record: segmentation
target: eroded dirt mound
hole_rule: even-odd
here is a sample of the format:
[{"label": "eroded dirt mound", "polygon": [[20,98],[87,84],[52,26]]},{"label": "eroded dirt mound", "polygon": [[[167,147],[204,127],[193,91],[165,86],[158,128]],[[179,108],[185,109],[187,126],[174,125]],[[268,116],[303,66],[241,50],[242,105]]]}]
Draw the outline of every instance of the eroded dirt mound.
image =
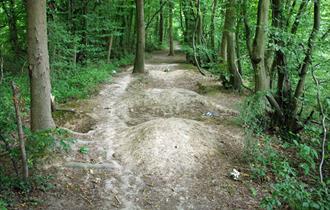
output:
[{"label": "eroded dirt mound", "polygon": [[205,97],[189,90],[177,88],[165,89],[155,89],[149,89],[143,92],[138,92],[134,95],[127,95],[122,102],[128,111],[123,110],[122,117],[126,120],[129,125],[135,125],[159,117],[163,117],[168,118],[173,116],[190,119],[200,120],[203,116],[209,112],[218,117],[220,116],[233,115],[237,114],[237,112],[221,106],[212,102]]},{"label": "eroded dirt mound", "polygon": [[[151,173],[157,174],[170,177],[176,175],[190,172],[193,170],[198,170],[201,166],[201,160],[208,157],[213,156],[218,153],[218,148],[222,146],[221,140],[221,136],[214,130],[200,122],[185,119],[175,118],[164,119],[160,118],[130,128],[123,133],[121,135],[124,140],[119,150],[125,162],[129,163],[133,163],[139,167],[142,167]],[[125,154],[131,154],[131,156],[125,156]]]},{"label": "eroded dirt mound", "polygon": [[[69,105],[85,114],[87,118],[75,116],[89,122],[96,121],[92,130],[84,134],[77,134],[78,139],[70,152],[63,155],[60,160],[45,169],[56,177],[56,189],[40,197],[46,202],[42,209],[257,209],[258,198],[250,197],[250,186],[258,188],[243,176],[247,164],[240,162],[243,145],[243,130],[233,124],[233,116],[239,113],[232,108],[236,102],[234,94],[219,92],[219,81],[210,77],[203,77],[190,65],[184,64],[184,54],[173,57],[167,56],[167,51],[154,54],[146,66],[150,74],[130,75],[132,68],[115,77],[112,84],[104,85],[100,93],[89,100],[82,101],[78,107]],[[233,180],[227,175],[234,167],[242,172],[242,178],[239,182]],[[68,114],[67,118],[63,119],[64,126],[74,129],[71,125],[83,123],[79,121],[71,121],[72,114]]]},{"label": "eroded dirt mound", "polygon": [[213,79],[209,77],[205,77],[200,74],[196,68],[190,65],[184,64],[163,64],[157,65],[150,64],[146,65],[147,75],[143,75],[142,77],[131,84],[132,87],[141,86],[146,89],[151,88],[181,88],[190,90],[194,91],[198,91],[198,85],[199,83],[208,81]]}]

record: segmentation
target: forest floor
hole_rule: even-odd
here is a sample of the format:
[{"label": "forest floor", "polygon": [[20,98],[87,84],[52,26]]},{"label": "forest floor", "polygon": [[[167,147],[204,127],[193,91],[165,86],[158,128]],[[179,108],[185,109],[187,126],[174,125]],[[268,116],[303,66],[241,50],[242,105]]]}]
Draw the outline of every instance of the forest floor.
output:
[{"label": "forest floor", "polygon": [[[250,181],[247,163],[242,160],[244,133],[237,122],[238,110],[236,105],[245,97],[223,90],[216,78],[201,76],[194,66],[185,63],[185,56],[178,52],[176,56],[170,58],[164,50],[152,54],[147,60],[146,68],[150,73],[142,75],[131,75],[132,67],[122,70],[108,84],[102,85],[98,94],[87,100],[82,100],[65,104],[66,107],[75,108],[79,113],[66,113],[67,117],[61,122],[62,126],[76,131],[76,141],[69,152],[59,155],[41,168],[54,176],[53,182],[55,188],[43,194],[36,194],[34,199],[43,201],[36,209],[181,209],[257,209],[261,197],[252,195],[251,189],[255,189],[258,194],[262,191],[261,187]],[[228,174],[235,168],[241,172],[240,181],[235,181]]]}]

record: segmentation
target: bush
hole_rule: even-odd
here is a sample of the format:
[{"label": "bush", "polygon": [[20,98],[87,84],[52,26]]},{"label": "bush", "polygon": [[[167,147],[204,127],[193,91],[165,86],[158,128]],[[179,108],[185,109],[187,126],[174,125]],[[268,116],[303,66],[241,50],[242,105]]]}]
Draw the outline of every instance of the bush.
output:
[{"label": "bush", "polygon": [[263,94],[258,94],[246,99],[242,106],[242,111],[239,119],[243,125],[246,133],[245,144],[245,155],[250,163],[252,178],[257,181],[262,182],[266,181],[272,182],[270,195],[266,196],[261,203],[261,207],[265,209],[329,209],[330,197],[328,192],[330,183],[329,177],[324,183],[320,183],[317,167],[319,163],[319,156],[317,151],[321,148],[320,136],[322,136],[320,129],[313,126],[306,127],[305,132],[300,134],[290,134],[291,139],[288,141],[282,141],[280,136],[270,136],[265,133],[268,117],[265,112],[266,108],[264,103]]}]

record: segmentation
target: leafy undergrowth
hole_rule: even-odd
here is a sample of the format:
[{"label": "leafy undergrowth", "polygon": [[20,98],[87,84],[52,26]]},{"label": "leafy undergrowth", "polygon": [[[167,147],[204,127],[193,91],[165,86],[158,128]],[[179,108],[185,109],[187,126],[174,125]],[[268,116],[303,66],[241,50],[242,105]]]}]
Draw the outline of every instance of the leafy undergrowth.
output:
[{"label": "leafy undergrowth", "polygon": [[[320,182],[319,171],[321,140],[320,136],[322,136],[321,129],[315,125],[307,124],[303,133],[295,134],[290,133],[290,139],[282,139],[280,135],[268,134],[264,131],[267,124],[267,116],[261,94],[247,98],[243,105],[240,119],[246,131],[245,152],[246,158],[249,162],[253,179],[257,182],[262,183],[270,183],[271,189],[268,196],[264,197],[260,205],[264,209],[329,209],[330,198],[329,191],[330,182],[329,175],[329,164],[327,161],[323,171],[325,179],[323,183]],[[328,143],[326,154],[330,154],[329,153],[330,148]]]},{"label": "leafy undergrowth", "polygon": [[[25,75],[6,75],[4,80],[0,87],[0,182],[0,210],[6,209],[18,202],[20,203],[33,202],[28,200],[29,194],[34,191],[46,190],[51,187],[47,182],[51,177],[46,177],[39,175],[35,167],[37,163],[45,157],[58,149],[69,149],[70,143],[75,140],[67,138],[65,133],[60,130],[56,130],[33,134],[30,131],[28,126],[29,106],[30,101],[29,92],[29,78]],[[118,72],[120,66],[124,66],[130,64],[133,60],[132,56],[126,56],[119,60],[115,60],[111,64],[101,63],[89,65],[85,67],[73,68],[68,67],[64,69],[52,72],[52,93],[60,104],[71,100],[85,98],[92,94],[96,91],[99,84],[109,80],[114,73]],[[31,176],[28,181],[23,181],[20,177],[21,166],[20,163],[20,153],[16,135],[16,126],[15,117],[12,99],[11,81],[14,81],[20,89],[20,108],[21,108],[26,140],[28,163],[30,168]],[[17,176],[16,170],[19,172]]]}]

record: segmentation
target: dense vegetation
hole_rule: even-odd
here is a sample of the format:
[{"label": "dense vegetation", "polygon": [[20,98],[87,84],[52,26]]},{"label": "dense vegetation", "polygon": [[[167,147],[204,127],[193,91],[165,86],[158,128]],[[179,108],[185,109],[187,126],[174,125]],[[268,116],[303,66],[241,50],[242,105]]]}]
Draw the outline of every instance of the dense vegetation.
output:
[{"label": "dense vegetation", "polygon": [[[251,165],[251,173],[256,182],[271,183],[271,193],[262,200],[261,206],[268,209],[277,208],[308,209],[328,209],[330,201],[329,188],[330,183],[329,174],[329,136],[330,90],[330,2],[318,0],[261,0],[257,1],[215,0],[196,1],[186,0],[135,0],[112,1],[108,0],[91,1],[85,0],[79,1],[67,0],[56,1],[48,0],[46,6],[49,62],[50,66],[51,92],[58,104],[85,97],[93,93],[98,84],[106,80],[123,65],[131,64],[135,53],[134,73],[144,72],[144,53],[163,48],[170,47],[169,55],[174,55],[173,40],[180,42],[185,53],[187,61],[197,66],[201,74],[213,74],[221,79],[223,86],[239,93],[249,93],[243,105],[240,120],[246,131],[246,158]],[[19,175],[21,157],[16,129],[16,119],[12,96],[11,81],[15,82],[20,89],[19,103],[22,115],[27,151],[28,164],[31,168],[48,151],[54,148],[55,137],[61,135],[61,130],[53,131],[51,126],[45,129],[38,129],[37,125],[30,125],[29,114],[34,106],[30,96],[36,93],[30,92],[29,73],[31,66],[31,42],[28,37],[32,16],[29,12],[33,1],[1,0],[0,5],[0,185],[0,209],[4,208],[9,201],[8,192],[14,189],[27,190],[42,184],[36,175],[24,182]]]}]

